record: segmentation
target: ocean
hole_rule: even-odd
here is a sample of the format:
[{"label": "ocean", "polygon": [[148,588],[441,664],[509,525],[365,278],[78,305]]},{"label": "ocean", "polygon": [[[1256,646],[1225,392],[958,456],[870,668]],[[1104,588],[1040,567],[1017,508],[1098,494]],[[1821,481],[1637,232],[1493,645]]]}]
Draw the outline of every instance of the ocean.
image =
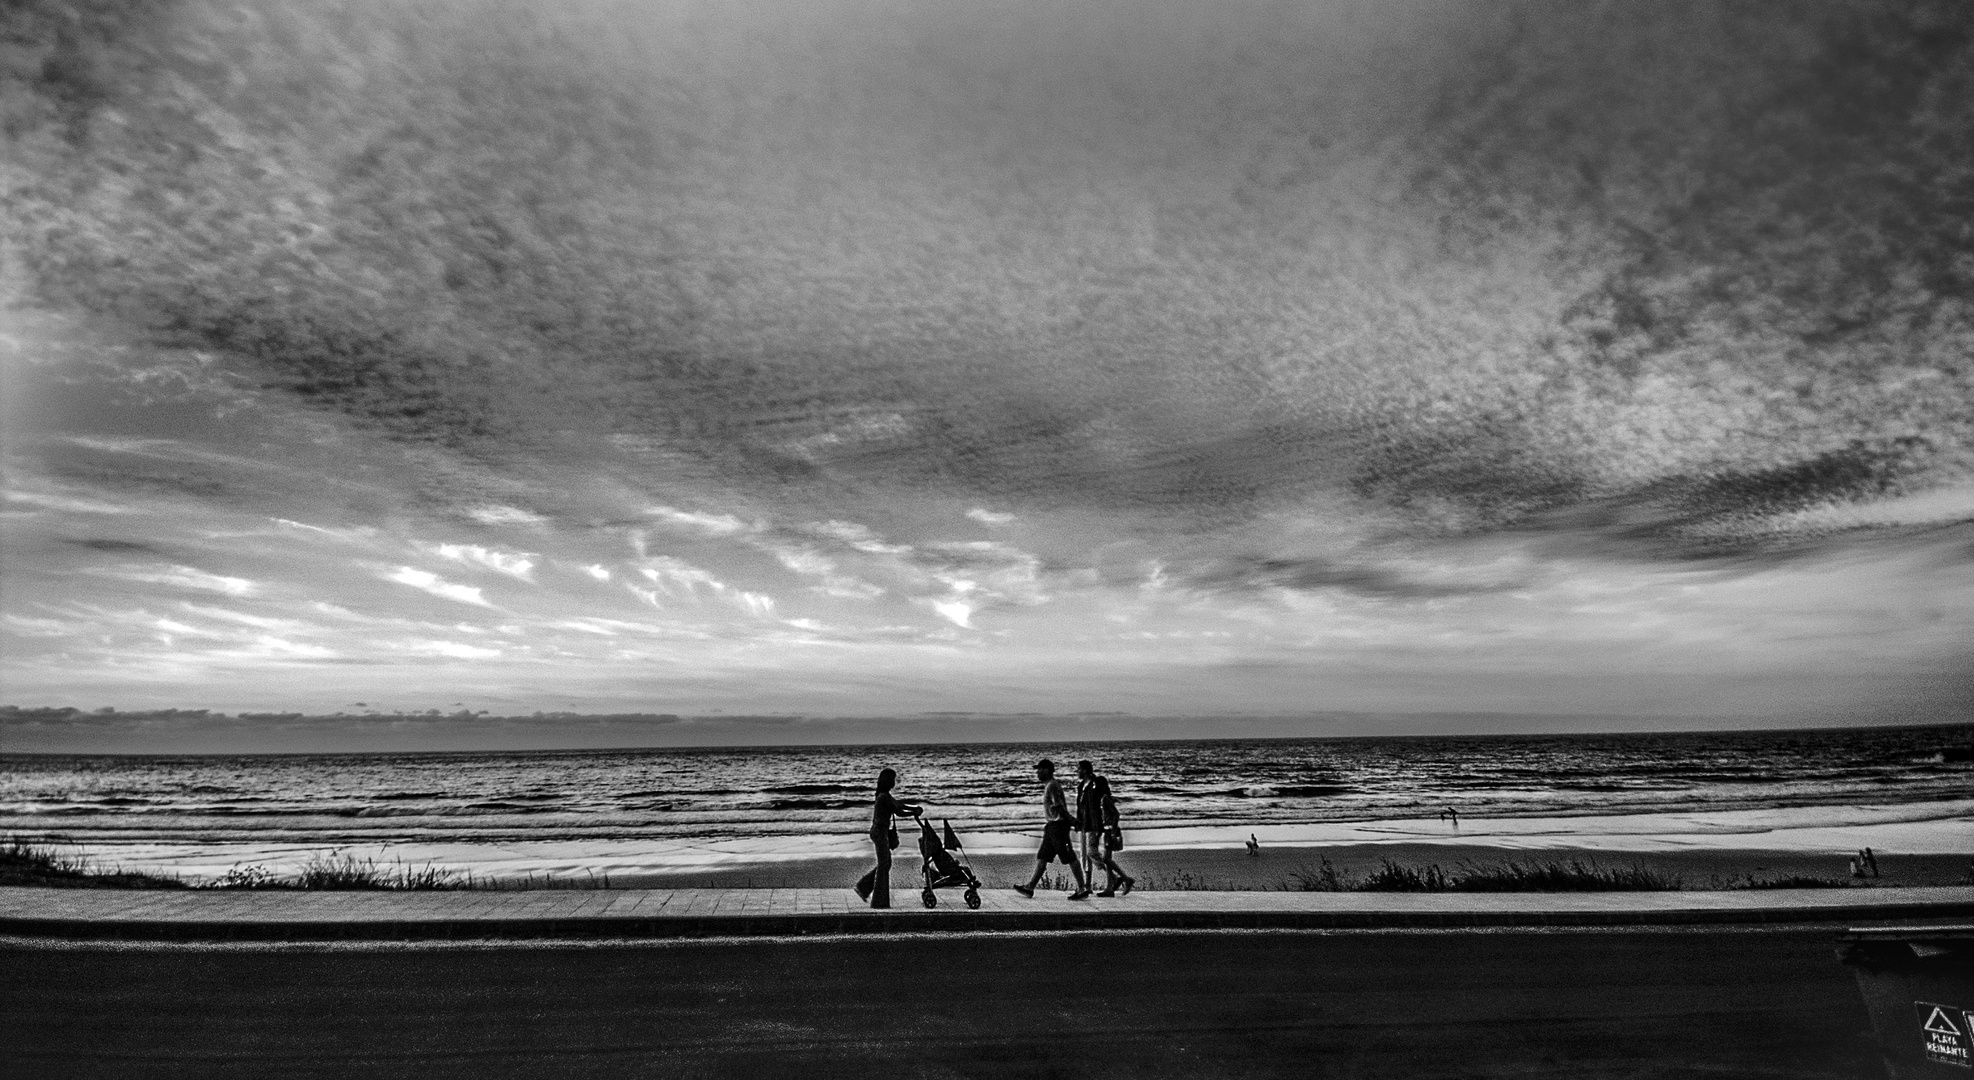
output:
[{"label": "ocean", "polygon": [[885,765],[899,770],[901,795],[974,840],[976,850],[1020,850],[1035,832],[1040,796],[1033,765],[1047,755],[1068,775],[1079,758],[1090,758],[1111,780],[1127,830],[1138,845],[1207,846],[1256,832],[1273,842],[1314,842],[1346,835],[1438,835],[1452,809],[1467,837],[1556,831],[1611,832],[1615,822],[1754,822],[1757,829],[1852,822],[1964,824],[1974,801],[1974,726],[1715,733],[1366,738],[531,752],[154,756],[0,755],[0,834],[59,841],[117,864],[207,875],[244,860],[281,864],[332,849],[477,866],[488,872],[566,872],[586,866],[653,869],[862,853],[874,775]]}]

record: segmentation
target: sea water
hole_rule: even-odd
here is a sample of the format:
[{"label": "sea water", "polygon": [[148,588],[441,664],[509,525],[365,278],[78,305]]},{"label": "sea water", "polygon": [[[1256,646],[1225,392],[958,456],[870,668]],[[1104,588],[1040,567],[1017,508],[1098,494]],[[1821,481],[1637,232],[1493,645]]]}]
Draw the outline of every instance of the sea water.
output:
[{"label": "sea water", "polygon": [[0,755],[0,834],[60,841],[126,866],[170,867],[196,876],[242,860],[293,861],[309,853],[341,848],[521,871],[561,872],[589,863],[648,869],[863,853],[874,777],[886,765],[900,772],[900,794],[972,837],[976,849],[1020,849],[1039,822],[1035,761],[1047,755],[1067,777],[1084,757],[1109,777],[1127,827],[1140,842],[1205,843],[1257,831],[1266,838],[1374,836],[1381,823],[1429,823],[1441,832],[1455,812],[1470,835],[1565,831],[1610,832],[1616,820],[1752,822],[1754,828],[1884,821],[1967,827],[1974,804],[1974,726],[1716,733],[1366,738],[527,752],[154,756]]}]

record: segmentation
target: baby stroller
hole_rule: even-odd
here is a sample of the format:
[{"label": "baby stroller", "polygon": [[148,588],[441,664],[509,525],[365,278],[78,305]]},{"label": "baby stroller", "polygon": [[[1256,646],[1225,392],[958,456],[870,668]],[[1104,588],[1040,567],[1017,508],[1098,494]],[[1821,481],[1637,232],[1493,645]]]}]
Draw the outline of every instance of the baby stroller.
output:
[{"label": "baby stroller", "polygon": [[[978,909],[981,903],[979,893],[980,883],[965,860],[964,848],[948,822],[944,822],[944,842],[921,815],[919,845],[923,858],[925,884],[922,894],[922,902],[927,909],[937,906],[936,889],[965,886],[964,900],[969,909]],[[960,853],[957,859],[952,852]]]}]

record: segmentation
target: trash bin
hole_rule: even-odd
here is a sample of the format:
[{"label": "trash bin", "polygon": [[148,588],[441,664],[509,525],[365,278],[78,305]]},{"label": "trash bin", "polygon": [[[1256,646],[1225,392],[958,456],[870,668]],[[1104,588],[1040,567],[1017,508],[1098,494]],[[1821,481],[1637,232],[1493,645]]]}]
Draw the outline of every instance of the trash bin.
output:
[{"label": "trash bin", "polygon": [[1841,934],[1837,955],[1854,969],[1892,1080],[1947,1077],[1956,1080],[1974,1080],[1974,925],[1856,928]]}]

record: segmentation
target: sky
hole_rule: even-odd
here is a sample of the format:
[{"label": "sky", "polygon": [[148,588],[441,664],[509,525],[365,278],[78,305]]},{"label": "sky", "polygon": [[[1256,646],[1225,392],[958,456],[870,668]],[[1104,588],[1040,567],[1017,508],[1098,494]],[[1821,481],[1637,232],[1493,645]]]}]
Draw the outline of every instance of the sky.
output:
[{"label": "sky", "polygon": [[0,308],[0,705],[141,711],[781,714],[832,717],[1011,714],[1404,716],[1620,717],[1648,726],[1966,721],[1974,704],[1974,228],[1966,211],[1974,21],[1957,5],[1156,2],[25,4],[5,17]]}]

